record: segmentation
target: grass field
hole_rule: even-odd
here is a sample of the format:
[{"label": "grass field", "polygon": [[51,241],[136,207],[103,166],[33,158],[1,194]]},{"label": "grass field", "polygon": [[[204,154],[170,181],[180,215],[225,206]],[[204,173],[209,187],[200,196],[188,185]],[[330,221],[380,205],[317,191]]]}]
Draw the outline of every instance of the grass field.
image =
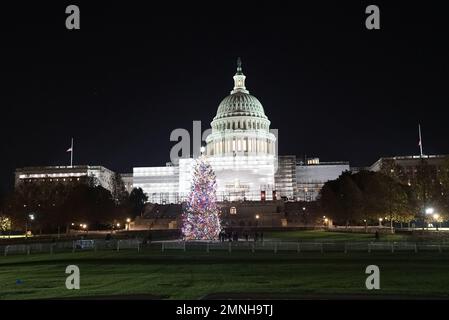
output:
[{"label": "grass field", "polygon": [[[299,231],[289,231],[267,232],[264,233],[264,239],[270,239],[284,241],[314,241],[312,240],[321,241],[374,241],[375,239],[374,234],[358,233],[334,232],[319,230],[309,230],[305,231],[301,230]],[[404,234],[380,234],[380,241],[404,241],[409,240],[411,236]]]},{"label": "grass field", "polygon": [[[252,254],[247,252],[192,252],[172,251],[163,253],[155,249],[148,249],[139,253],[133,250],[116,252],[108,251],[26,255],[0,257],[0,299],[26,299],[92,297],[112,296],[125,297],[133,295],[151,295],[158,298],[179,299],[197,299],[212,294],[217,294],[221,297],[234,294],[244,294],[256,297],[261,294],[268,298],[301,298],[327,296],[339,298],[355,295],[363,295],[368,298],[396,296],[401,297],[438,297],[449,298],[449,253],[347,253],[287,253],[257,252]],[[374,292],[365,289],[365,267],[371,264],[379,265],[381,272],[381,289]],[[81,274],[81,290],[66,290],[65,285],[65,267],[71,264],[79,266]]]}]

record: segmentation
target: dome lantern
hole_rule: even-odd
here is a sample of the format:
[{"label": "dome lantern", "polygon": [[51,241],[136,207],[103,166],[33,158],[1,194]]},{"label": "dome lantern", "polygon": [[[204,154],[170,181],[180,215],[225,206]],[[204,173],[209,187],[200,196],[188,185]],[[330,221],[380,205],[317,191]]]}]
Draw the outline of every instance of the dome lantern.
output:
[{"label": "dome lantern", "polygon": [[246,76],[243,74],[242,69],[242,62],[240,56],[237,60],[237,71],[233,78],[234,80],[234,87],[230,94],[233,94],[239,92],[241,92],[249,94],[249,90],[246,90],[245,83]]}]

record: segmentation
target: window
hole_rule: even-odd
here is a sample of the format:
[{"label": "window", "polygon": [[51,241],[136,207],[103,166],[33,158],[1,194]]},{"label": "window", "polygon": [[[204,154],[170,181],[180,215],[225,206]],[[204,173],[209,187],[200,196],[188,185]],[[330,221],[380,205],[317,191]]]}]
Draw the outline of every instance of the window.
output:
[{"label": "window", "polygon": [[230,210],[230,214],[233,215],[237,214],[237,210],[236,207],[231,207]]}]

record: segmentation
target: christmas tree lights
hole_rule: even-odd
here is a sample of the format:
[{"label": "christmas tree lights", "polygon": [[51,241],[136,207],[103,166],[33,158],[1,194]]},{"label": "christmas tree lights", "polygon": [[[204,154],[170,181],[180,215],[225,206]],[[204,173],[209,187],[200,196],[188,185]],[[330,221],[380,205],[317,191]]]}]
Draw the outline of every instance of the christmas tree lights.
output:
[{"label": "christmas tree lights", "polygon": [[182,220],[183,218],[182,232],[185,240],[212,240],[217,239],[221,230],[221,226],[219,216],[219,211],[217,206],[216,189],[216,179],[214,171],[204,155],[203,155],[196,160],[193,174],[191,190],[188,197],[184,210]]}]

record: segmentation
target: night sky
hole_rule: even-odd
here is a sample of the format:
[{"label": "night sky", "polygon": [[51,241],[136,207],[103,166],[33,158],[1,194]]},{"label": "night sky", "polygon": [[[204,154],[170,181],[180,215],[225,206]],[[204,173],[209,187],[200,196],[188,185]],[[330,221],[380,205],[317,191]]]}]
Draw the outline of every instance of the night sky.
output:
[{"label": "night sky", "polygon": [[[202,120],[204,130],[208,128],[220,102],[232,89],[237,57],[241,56],[248,90],[261,101],[273,128],[279,128],[280,155],[317,156],[323,161],[350,161],[352,166],[368,166],[382,156],[418,154],[418,122],[422,125],[425,154],[449,154],[448,124],[449,116],[449,63],[447,11],[438,6],[441,2],[414,4],[409,1],[389,3],[356,1],[317,2],[313,5],[275,2],[211,1],[205,2],[169,1],[157,6],[148,1],[99,2],[60,1],[45,5],[34,2],[1,7],[0,122],[0,185],[3,190],[12,189],[14,168],[24,166],[69,165],[70,138],[75,137],[75,164],[103,165],[117,172],[131,172],[133,166],[160,166],[169,161],[170,133],[175,128],[192,129],[192,120]],[[65,28],[65,7],[69,4],[79,4],[81,13],[81,31],[70,31]],[[368,4],[378,4],[381,11],[381,30],[370,31],[365,28],[365,9]]]}]

